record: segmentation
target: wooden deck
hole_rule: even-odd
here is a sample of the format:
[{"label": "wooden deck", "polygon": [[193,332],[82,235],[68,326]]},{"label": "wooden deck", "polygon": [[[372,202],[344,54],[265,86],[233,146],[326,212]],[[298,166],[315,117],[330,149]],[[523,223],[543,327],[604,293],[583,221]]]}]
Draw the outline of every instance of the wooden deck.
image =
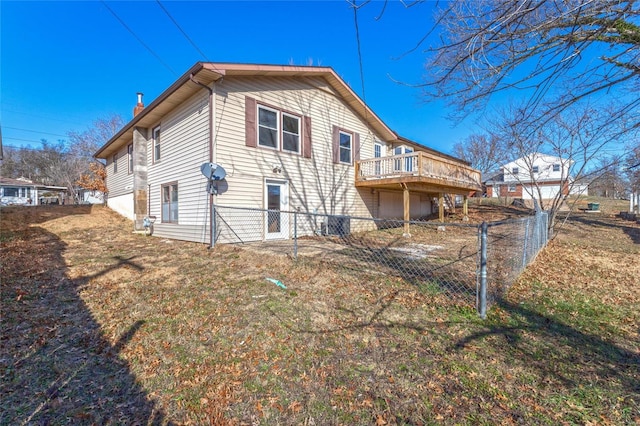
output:
[{"label": "wooden deck", "polygon": [[355,186],[362,187],[397,189],[407,185],[413,191],[467,195],[471,192],[481,190],[481,175],[479,171],[463,164],[424,152],[415,152],[413,153],[362,160],[356,162],[356,176]]}]

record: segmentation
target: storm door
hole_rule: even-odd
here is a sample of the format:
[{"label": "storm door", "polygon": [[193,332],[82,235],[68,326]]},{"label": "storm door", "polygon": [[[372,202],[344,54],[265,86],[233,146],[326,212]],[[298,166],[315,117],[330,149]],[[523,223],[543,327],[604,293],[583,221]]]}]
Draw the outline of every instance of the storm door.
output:
[{"label": "storm door", "polygon": [[265,189],[265,209],[268,209],[265,213],[265,239],[289,239],[288,187],[287,181],[266,180]]}]

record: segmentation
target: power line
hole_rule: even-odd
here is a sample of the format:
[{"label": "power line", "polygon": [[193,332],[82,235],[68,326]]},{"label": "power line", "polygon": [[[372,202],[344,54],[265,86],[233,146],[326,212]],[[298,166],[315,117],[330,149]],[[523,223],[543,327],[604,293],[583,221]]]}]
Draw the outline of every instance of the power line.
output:
[{"label": "power line", "polygon": [[139,37],[136,34],[112,9],[108,6],[104,0],[100,1],[120,23],[123,27],[129,31],[140,44],[144,47],[162,64],[173,74],[177,76],[177,74],[168,64],[163,61],[161,57],[157,54]]},{"label": "power line", "polygon": [[364,78],[363,65],[361,49],[361,43],[360,41],[359,30],[357,12],[359,6],[356,6],[355,0],[353,0],[352,5],[354,12],[354,17],[356,36],[357,47],[360,73],[362,88],[362,98],[366,105],[365,85]]},{"label": "power line", "polygon": [[2,126],[6,129],[9,129],[28,132],[49,135],[54,136],[67,137],[67,135],[64,135],[46,132],[39,131],[28,129],[19,128],[7,126]]},{"label": "power line", "polygon": [[11,140],[27,142],[34,143],[42,143],[42,140],[37,140],[39,141],[34,140],[19,138],[4,136],[3,135],[3,139],[8,140],[10,139]]},{"label": "power line", "polygon": [[212,62],[208,58],[203,52],[188,35],[183,29],[177,22],[170,13],[162,4],[159,0],[155,0],[160,7],[183,35],[189,42],[199,53],[203,58],[207,60],[207,62]]},{"label": "power line", "polygon": [[[21,149],[32,151],[39,151],[43,150],[41,148],[27,147],[23,146],[19,147],[10,145],[3,145],[3,148],[8,148],[18,150],[23,150]],[[4,139],[8,139],[10,138],[6,138]]]},{"label": "power line", "polygon": [[85,125],[86,123],[83,124],[78,122],[66,120],[64,120],[57,118],[49,117],[42,115],[35,114],[31,113],[8,109],[3,109],[3,111],[18,114],[26,115],[52,121],[77,125]]}]

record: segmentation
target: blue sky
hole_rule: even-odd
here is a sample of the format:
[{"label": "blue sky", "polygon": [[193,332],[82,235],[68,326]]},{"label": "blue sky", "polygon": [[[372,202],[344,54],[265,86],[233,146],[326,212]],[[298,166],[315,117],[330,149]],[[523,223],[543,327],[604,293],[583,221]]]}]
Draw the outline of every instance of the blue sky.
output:
[{"label": "blue sky", "polygon": [[[138,91],[145,93],[145,104],[149,103],[197,61],[285,64],[313,64],[333,67],[387,124],[401,135],[444,152],[450,152],[452,145],[474,130],[470,124],[455,127],[446,119],[447,111],[444,102],[425,102],[418,88],[406,86],[421,83],[425,59],[421,49],[397,59],[416,45],[431,25],[434,2],[421,3],[407,8],[400,1],[390,0],[385,9],[382,1],[372,1],[357,11],[364,76],[364,95],[361,80],[353,10],[345,0],[288,2],[212,1],[182,2],[161,1],[164,7],[204,54],[205,58],[194,48],[157,3],[152,0],[134,2],[114,1],[69,2],[0,1],[1,37],[0,75],[1,87],[1,122],[4,145],[38,147],[41,137],[52,141],[65,138],[68,131],[87,129],[95,119],[118,113],[129,121]],[[160,58],[156,58],[114,17],[109,8]]]}]

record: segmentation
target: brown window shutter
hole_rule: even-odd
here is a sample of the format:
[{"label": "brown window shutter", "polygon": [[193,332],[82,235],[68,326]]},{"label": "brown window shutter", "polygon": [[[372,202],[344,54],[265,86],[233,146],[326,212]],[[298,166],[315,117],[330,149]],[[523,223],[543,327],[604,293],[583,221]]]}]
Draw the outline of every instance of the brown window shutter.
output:
[{"label": "brown window shutter", "polygon": [[250,97],[245,97],[245,134],[246,146],[251,147],[257,147],[256,114],[256,100]]},{"label": "brown window shutter", "polygon": [[311,137],[311,117],[308,116],[304,116],[303,123],[304,128],[303,139],[302,153],[304,158],[311,158],[311,142],[312,144]]},{"label": "brown window shutter", "polygon": [[332,129],[332,138],[333,158],[333,162],[335,163],[339,163],[339,157],[340,159],[339,150],[339,128],[333,124]]},{"label": "brown window shutter", "polygon": [[354,133],[353,140],[353,162],[355,165],[355,162],[360,160],[360,137],[359,133]]}]

